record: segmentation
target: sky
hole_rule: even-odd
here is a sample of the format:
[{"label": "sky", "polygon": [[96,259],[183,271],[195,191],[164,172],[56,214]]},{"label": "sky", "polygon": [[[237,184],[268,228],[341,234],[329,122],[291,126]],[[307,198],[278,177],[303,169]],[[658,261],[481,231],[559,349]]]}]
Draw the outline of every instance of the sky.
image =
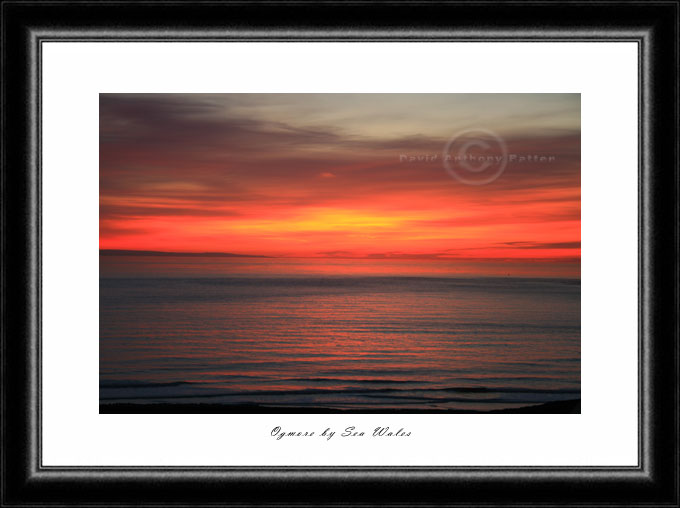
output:
[{"label": "sky", "polygon": [[[150,250],[176,252],[224,252],[286,258],[336,258],[436,260],[475,266],[483,273],[485,264],[540,264],[546,274],[557,273],[578,276],[580,264],[580,94],[100,94],[100,249]],[[475,158],[484,156],[497,157],[494,163]],[[464,155],[474,158],[472,162],[455,159]]]}]

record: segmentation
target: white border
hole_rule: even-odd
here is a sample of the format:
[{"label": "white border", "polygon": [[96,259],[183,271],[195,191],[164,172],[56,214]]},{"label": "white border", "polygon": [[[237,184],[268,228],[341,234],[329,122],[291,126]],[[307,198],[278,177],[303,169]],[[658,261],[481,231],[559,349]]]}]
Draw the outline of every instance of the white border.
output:
[{"label": "white border", "polygon": [[[637,414],[637,44],[628,43],[43,43],[43,378],[42,465],[525,465],[530,466],[637,465]],[[523,92],[574,92],[582,95],[582,415],[98,415],[98,96],[99,92]],[[368,430],[381,425],[408,428],[412,437],[391,439],[273,440],[269,433],[276,424],[288,429],[339,430],[350,424]]]}]

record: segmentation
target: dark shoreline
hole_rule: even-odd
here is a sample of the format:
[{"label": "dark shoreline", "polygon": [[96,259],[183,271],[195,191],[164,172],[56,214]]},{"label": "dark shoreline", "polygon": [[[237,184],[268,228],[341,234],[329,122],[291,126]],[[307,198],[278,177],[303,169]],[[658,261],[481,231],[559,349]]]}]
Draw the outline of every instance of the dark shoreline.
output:
[{"label": "dark shoreline", "polygon": [[581,414],[581,399],[572,400],[558,401],[515,408],[484,411],[460,410],[423,410],[405,409],[391,410],[387,411],[383,409],[367,410],[343,410],[319,407],[291,406],[281,407],[261,405],[238,405],[199,403],[179,404],[157,403],[145,404],[123,403],[99,404],[99,414]]}]

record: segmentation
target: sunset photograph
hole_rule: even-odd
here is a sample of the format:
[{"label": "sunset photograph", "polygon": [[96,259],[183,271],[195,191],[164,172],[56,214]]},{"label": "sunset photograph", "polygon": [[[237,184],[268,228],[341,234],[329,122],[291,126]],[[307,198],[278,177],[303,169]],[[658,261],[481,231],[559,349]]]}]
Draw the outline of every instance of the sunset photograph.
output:
[{"label": "sunset photograph", "polygon": [[103,94],[99,96],[99,413],[581,413],[581,94]]}]

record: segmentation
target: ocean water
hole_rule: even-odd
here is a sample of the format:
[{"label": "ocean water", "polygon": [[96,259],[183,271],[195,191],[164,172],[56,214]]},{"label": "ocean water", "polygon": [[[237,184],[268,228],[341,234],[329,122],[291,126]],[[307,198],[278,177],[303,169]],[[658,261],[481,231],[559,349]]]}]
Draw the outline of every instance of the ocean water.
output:
[{"label": "ocean water", "polygon": [[100,403],[136,403],[225,404],[225,411],[245,412],[242,405],[266,406],[273,412],[295,412],[301,408],[341,409],[350,411],[437,410],[484,410],[521,407],[546,402],[580,398],[580,282],[576,279],[440,276],[285,274],[162,277],[155,273],[131,277],[100,277]]}]

